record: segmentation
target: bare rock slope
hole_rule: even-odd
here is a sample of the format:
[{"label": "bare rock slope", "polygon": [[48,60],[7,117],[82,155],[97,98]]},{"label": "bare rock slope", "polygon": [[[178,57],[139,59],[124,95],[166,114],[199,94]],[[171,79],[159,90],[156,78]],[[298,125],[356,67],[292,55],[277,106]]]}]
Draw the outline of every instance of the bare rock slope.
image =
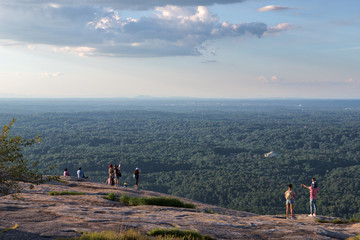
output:
[{"label": "bare rock slope", "polygon": [[[37,186],[33,189],[26,188],[17,200],[10,195],[0,197],[0,231],[18,224],[19,228],[2,233],[1,239],[56,239],[60,237],[67,237],[80,236],[79,232],[111,230],[120,231],[133,228],[144,233],[155,228],[174,228],[196,230],[203,234],[212,236],[217,239],[343,239],[360,234],[360,223],[346,224],[317,223],[313,218],[304,215],[296,215],[296,220],[288,220],[281,216],[263,216],[250,213],[231,210],[186,199],[180,199],[186,202],[195,204],[197,209],[189,209],[172,207],[150,206],[127,206],[118,202],[113,202],[102,197],[112,192],[119,196],[126,194],[130,196],[169,196],[164,194],[143,190],[136,190],[132,188],[115,187],[98,183],[66,179],[67,182],[52,181],[42,185]],[[73,195],[49,196],[50,191],[73,191],[86,193],[84,195]],[[332,219],[321,216],[319,218]]]}]

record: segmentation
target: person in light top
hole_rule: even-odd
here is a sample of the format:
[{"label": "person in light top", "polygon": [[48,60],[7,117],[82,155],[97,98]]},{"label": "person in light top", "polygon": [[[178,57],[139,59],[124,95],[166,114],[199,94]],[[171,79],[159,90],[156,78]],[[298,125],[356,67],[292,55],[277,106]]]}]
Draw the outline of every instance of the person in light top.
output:
[{"label": "person in light top", "polygon": [[292,184],[290,184],[288,185],[288,189],[285,193],[286,205],[286,218],[289,219],[290,219],[289,214],[289,208],[291,212],[291,219],[294,220],[293,209],[294,209],[295,193],[292,189]]},{"label": "person in light top", "polygon": [[80,166],[77,172],[77,174],[78,180],[82,179],[87,178],[84,173],[82,169],[81,168]]}]

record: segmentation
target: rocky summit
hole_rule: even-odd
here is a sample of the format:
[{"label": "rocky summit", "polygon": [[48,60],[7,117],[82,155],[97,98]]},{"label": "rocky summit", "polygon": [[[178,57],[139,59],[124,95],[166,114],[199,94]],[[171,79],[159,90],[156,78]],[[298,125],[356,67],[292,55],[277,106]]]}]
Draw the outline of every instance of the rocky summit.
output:
[{"label": "rocky summit", "polygon": [[[184,202],[196,205],[196,209],[145,205],[141,206],[129,206],[102,198],[112,192],[119,196],[124,194],[130,196],[159,197],[174,197],[165,194],[139,189],[119,187],[85,181],[79,181],[75,178],[67,177],[61,177],[61,181],[53,180],[41,185],[37,185],[32,189],[25,183],[23,194],[0,196],[0,232],[2,231],[0,239],[14,239],[33,240],[54,239],[80,236],[82,232],[102,231],[106,230],[123,231],[131,228],[144,233],[155,228],[176,228],[186,230],[195,230],[202,234],[211,236],[217,239],[345,239],[360,234],[360,223],[337,224],[316,222],[314,218],[301,214],[296,214],[295,220],[287,220],[284,215],[258,215],[246,212],[231,210],[186,199],[178,198]],[[53,191],[66,191],[81,192],[85,195],[48,195]],[[317,219],[330,221],[337,218],[318,216]],[[16,224],[19,226],[15,229],[8,230]]]}]

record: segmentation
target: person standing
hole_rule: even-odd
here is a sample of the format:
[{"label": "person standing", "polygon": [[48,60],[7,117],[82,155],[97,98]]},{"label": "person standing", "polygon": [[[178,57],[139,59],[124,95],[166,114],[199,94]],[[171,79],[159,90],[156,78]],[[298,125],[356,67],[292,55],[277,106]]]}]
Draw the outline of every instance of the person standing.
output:
[{"label": "person standing", "polygon": [[311,186],[307,186],[303,184],[300,185],[302,186],[309,189],[310,191],[310,212],[309,216],[314,217],[316,217],[317,211],[317,194],[319,190],[318,187],[317,183],[315,178],[312,178],[312,182]]},{"label": "person standing", "polygon": [[114,175],[115,177],[113,166],[114,165],[110,164],[108,170],[109,177],[106,183],[110,185],[114,185]]},{"label": "person standing", "polygon": [[141,171],[139,168],[136,168],[133,174],[133,175],[135,179],[135,189],[138,189],[138,184],[139,178]]},{"label": "person standing", "polygon": [[120,164],[118,168],[115,164],[114,167],[114,174],[115,178],[114,176],[115,184],[117,186],[119,186],[119,178],[121,177],[120,166]]},{"label": "person standing", "polygon": [[295,197],[295,193],[292,189],[292,184],[290,184],[288,185],[288,189],[285,193],[286,205],[286,219],[290,219],[289,214],[289,208],[291,212],[291,219],[294,220],[293,210],[294,208]]}]

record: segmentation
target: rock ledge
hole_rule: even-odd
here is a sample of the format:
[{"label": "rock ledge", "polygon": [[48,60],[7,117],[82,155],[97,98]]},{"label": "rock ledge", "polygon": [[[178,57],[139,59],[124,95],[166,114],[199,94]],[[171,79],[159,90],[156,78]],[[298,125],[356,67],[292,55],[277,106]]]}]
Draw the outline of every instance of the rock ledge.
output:
[{"label": "rock ledge", "polygon": [[[125,229],[134,228],[142,232],[146,232],[154,228],[174,228],[196,230],[203,234],[209,235],[219,239],[345,239],[360,234],[360,224],[342,224],[316,223],[314,219],[305,215],[296,215],[296,220],[287,220],[282,216],[272,216],[268,215],[262,216],[246,212],[231,210],[186,199],[179,199],[196,205],[197,209],[190,209],[154,206],[127,206],[101,198],[111,192],[118,195],[127,194],[131,196],[170,196],[164,194],[143,190],[136,190],[132,188],[115,187],[102,184],[63,178],[67,183],[53,181],[37,186],[31,190],[25,186],[24,191],[20,196],[20,200],[14,200],[12,195],[0,197],[0,230],[6,229],[18,223],[19,227],[15,230],[11,230],[2,234],[1,239],[44,240],[78,236],[80,231],[96,231],[111,230],[120,231]],[[85,195],[75,195],[53,196],[47,194],[52,191],[74,191],[87,193]],[[208,209],[212,210],[215,214],[208,213]],[[330,220],[334,218],[318,216]]]}]

